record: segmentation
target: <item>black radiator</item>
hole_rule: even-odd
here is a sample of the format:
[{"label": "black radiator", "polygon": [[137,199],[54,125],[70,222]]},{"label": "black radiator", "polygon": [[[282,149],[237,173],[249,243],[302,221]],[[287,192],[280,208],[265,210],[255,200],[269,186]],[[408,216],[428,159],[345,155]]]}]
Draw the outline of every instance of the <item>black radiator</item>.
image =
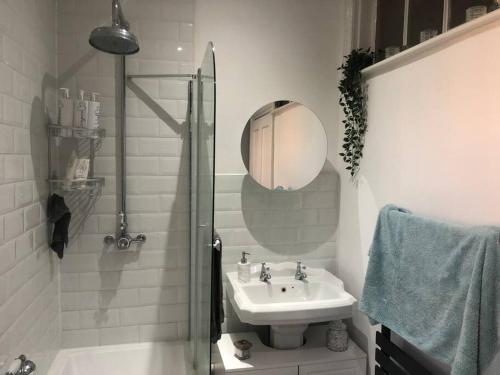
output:
[{"label": "black radiator", "polygon": [[376,333],[376,343],[378,347],[375,352],[375,359],[377,363],[375,367],[375,375],[434,375],[426,369],[407,353],[405,352],[391,341],[391,330],[388,328],[382,325],[382,331]]}]

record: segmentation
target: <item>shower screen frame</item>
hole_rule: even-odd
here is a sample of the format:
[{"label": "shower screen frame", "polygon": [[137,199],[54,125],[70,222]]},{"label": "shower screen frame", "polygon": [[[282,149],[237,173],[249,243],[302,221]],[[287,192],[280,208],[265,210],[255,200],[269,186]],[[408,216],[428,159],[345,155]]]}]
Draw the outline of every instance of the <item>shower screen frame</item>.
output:
[{"label": "shower screen frame", "polygon": [[196,74],[133,74],[125,76],[127,80],[136,79],[164,79],[184,81],[188,81],[188,109],[187,124],[189,128],[190,156],[189,171],[190,175],[189,182],[189,232],[189,323],[188,330],[189,342],[187,346],[195,375],[208,375],[211,371],[211,344],[210,340],[211,296],[211,280],[212,252],[214,232],[214,200],[215,178],[215,92],[216,88],[214,47],[210,41],[207,47],[204,59]]},{"label": "shower screen frame", "polygon": [[190,344],[193,357],[193,362],[196,375],[210,374],[211,365],[211,320],[212,256],[214,236],[214,202],[215,180],[215,121],[216,95],[215,60],[213,44],[209,42],[201,65],[197,72],[196,80],[192,81],[190,86],[192,93],[190,135],[191,142],[190,169],[190,260]]}]

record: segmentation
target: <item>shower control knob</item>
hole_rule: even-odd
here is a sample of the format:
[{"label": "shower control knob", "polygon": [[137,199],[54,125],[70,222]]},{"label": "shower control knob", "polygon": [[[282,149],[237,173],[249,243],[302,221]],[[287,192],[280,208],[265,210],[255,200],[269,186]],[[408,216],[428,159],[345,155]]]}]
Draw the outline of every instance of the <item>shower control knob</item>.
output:
[{"label": "shower control knob", "polygon": [[135,239],[132,240],[132,242],[142,243],[146,242],[146,236],[144,234],[140,234],[138,235],[137,235]]},{"label": "shower control knob", "polygon": [[28,359],[27,359],[25,355],[21,355],[16,359],[14,360],[5,374],[8,375],[28,375],[33,374],[36,368],[36,366],[34,362]]},{"label": "shower control knob", "polygon": [[115,243],[115,237],[111,235],[106,235],[104,239],[104,243],[109,246],[110,245],[114,245]]},{"label": "shower control knob", "polygon": [[127,236],[123,236],[119,238],[117,242],[117,248],[122,250],[124,249],[128,249],[130,246],[131,242],[131,238]]}]

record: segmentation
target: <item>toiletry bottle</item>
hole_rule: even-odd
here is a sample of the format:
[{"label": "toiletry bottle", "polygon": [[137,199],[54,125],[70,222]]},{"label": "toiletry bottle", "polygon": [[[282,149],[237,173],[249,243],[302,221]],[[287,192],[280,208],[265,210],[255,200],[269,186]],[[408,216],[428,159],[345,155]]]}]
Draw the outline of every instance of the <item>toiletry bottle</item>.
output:
[{"label": "toiletry bottle", "polygon": [[66,169],[66,174],[64,184],[64,189],[67,190],[71,190],[72,185],[73,181],[75,178],[75,174],[78,164],[78,157],[75,151],[72,151],[72,152],[69,158]]},{"label": "toiletry bottle", "polygon": [[246,257],[249,253],[243,251],[241,259],[237,266],[238,272],[238,280],[241,282],[245,283],[250,281],[251,275],[251,266]]},{"label": "toiletry bottle", "polygon": [[96,92],[93,92],[91,97],[91,101],[89,103],[89,114],[88,118],[87,127],[90,129],[95,129],[99,128],[100,123],[99,122],[100,110],[101,104],[99,100],[99,96],[100,94]]},{"label": "toiletry bottle", "polygon": [[73,122],[73,105],[68,88],[59,88],[58,110],[59,108],[58,117],[58,125],[71,127]]},{"label": "toiletry bottle", "polygon": [[88,122],[89,108],[89,101],[85,97],[85,90],[80,90],[77,100],[75,100],[74,121],[74,127],[87,127]]},{"label": "toiletry bottle", "polygon": [[88,178],[90,163],[90,159],[86,158],[82,158],[84,159],[77,159],[76,166],[74,174],[74,179],[86,179]]}]

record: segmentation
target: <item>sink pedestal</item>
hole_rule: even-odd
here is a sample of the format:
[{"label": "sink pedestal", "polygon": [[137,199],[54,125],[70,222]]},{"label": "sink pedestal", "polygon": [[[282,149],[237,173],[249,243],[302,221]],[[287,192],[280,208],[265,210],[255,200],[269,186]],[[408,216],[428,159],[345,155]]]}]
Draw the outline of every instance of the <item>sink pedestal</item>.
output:
[{"label": "sink pedestal", "polygon": [[295,349],[301,347],[304,343],[304,337],[303,335],[307,328],[309,324],[300,324],[296,325],[271,325],[270,345],[274,348],[279,349]]}]

